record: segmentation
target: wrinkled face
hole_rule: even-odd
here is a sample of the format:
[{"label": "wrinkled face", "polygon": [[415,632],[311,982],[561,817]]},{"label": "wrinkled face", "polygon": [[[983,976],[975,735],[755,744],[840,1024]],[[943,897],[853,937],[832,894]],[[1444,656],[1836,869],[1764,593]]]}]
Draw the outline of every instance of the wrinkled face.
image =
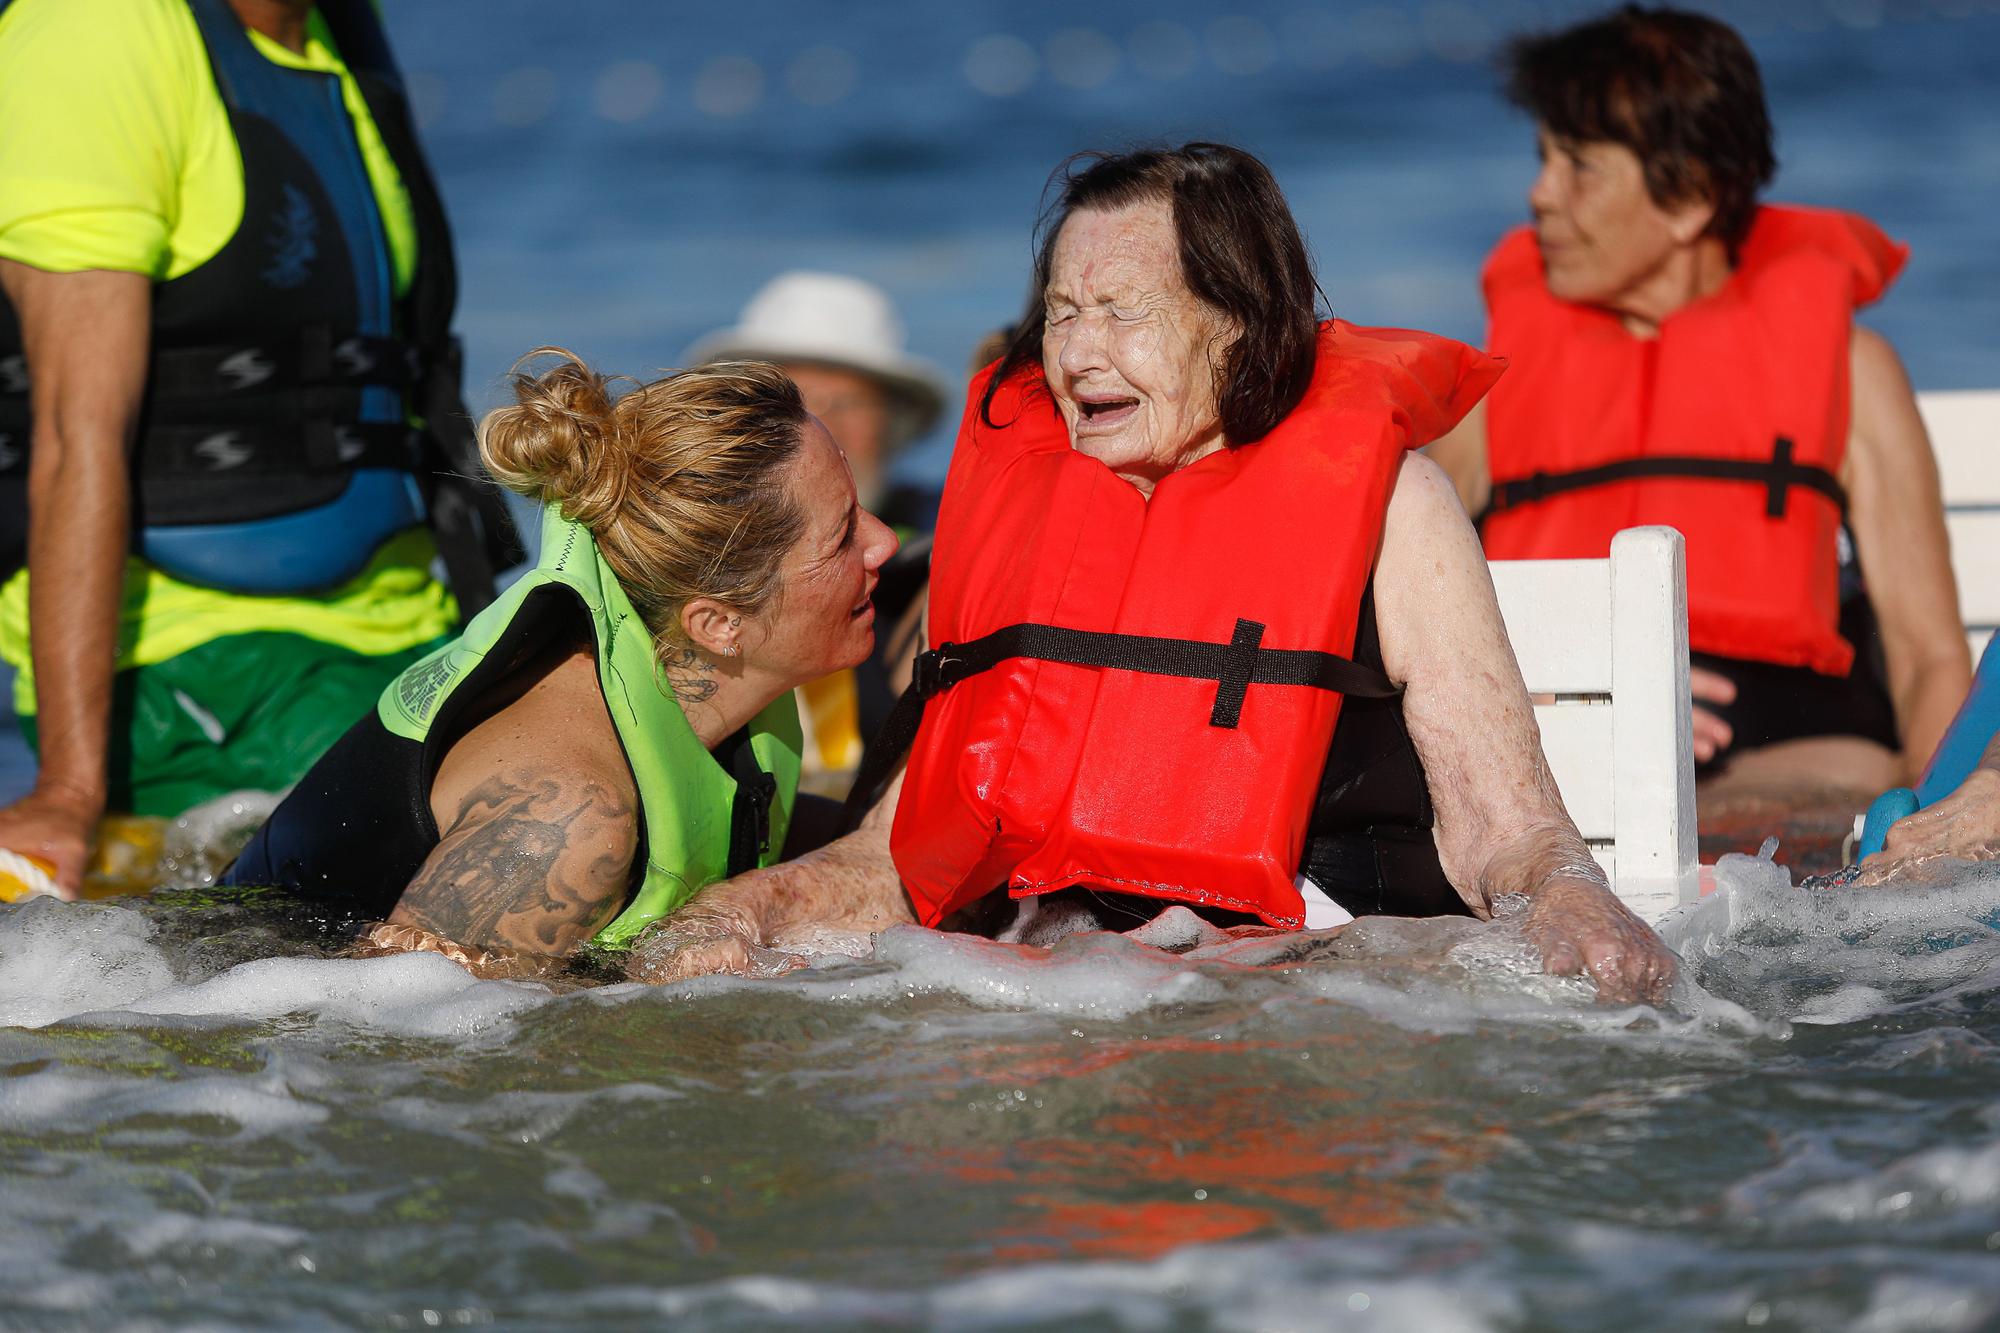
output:
[{"label": "wrinkled face", "polygon": [[1117,211],[1079,211],[1069,216],[1056,240],[1044,303],[1043,369],[1076,449],[1097,459],[1148,494],[1158,479],[1223,446],[1217,407],[1217,364],[1236,330],[1188,290],[1182,275],[1170,205],[1154,200]]},{"label": "wrinkled face", "polygon": [[808,411],[824,425],[851,465],[863,504],[870,503],[880,492],[887,460],[891,414],[889,397],[876,381],[855,371],[811,363],[787,363],[782,367],[799,388]]},{"label": "wrinkled face", "polygon": [[762,613],[745,618],[745,664],[799,684],[865,661],[874,646],[874,613],[870,600],[882,565],[897,548],[895,534],[859,504],[851,470],[828,430],[817,419],[809,419],[791,473],[792,498],[805,516],[805,531],[781,562],[778,592]]},{"label": "wrinkled face", "polygon": [[1619,308],[1623,299],[1660,271],[1669,258],[1699,237],[1710,213],[1706,205],[1698,203],[1663,209],[1647,192],[1642,161],[1631,149],[1611,141],[1569,141],[1540,126],[1537,141],[1541,166],[1528,197],[1550,292],[1562,300]]}]

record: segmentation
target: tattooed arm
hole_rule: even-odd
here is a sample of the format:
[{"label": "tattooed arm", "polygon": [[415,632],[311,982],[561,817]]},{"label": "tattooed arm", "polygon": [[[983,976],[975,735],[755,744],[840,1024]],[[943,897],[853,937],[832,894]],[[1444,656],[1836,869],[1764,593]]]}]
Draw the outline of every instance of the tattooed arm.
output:
[{"label": "tattooed arm", "polygon": [[526,667],[496,699],[491,712],[449,746],[432,787],[431,806],[442,835],[383,926],[366,941],[376,949],[417,949],[445,953],[486,976],[542,973],[602,927],[624,902],[638,845],[637,793],[596,680],[594,657],[585,646],[559,646]]},{"label": "tattooed arm", "polygon": [[389,918],[389,924],[413,926],[469,948],[560,958],[601,928],[623,900],[637,843],[632,805],[622,794],[597,781],[538,778],[518,771],[489,778],[468,793],[454,821],[412,881]]}]

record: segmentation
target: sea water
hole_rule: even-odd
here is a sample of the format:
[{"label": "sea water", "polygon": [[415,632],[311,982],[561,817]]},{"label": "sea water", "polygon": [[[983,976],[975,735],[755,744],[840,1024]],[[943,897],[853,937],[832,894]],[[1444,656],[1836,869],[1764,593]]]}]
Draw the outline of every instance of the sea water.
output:
[{"label": "sea water", "polygon": [[662,988],[481,982],[434,955],[340,959],[268,901],[204,895],[0,910],[0,1325],[35,1327],[601,1327],[1102,1329],[1987,1328],[2000,1314],[2000,867],[1964,868],[1903,890],[1796,889],[1782,866],[1735,856],[1718,869],[1719,892],[1666,924],[1687,979],[1667,1010],[1597,1006],[1587,983],[1539,976],[1513,923],[1365,921],[1337,934],[1236,941],[1086,934],[1042,950],[908,929],[826,940],[810,969],[771,979],[710,978]]}]

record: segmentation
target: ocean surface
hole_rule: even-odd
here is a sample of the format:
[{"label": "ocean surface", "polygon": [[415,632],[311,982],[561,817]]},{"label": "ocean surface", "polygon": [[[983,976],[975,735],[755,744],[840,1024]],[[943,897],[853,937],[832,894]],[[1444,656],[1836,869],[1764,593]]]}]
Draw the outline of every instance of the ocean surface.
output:
[{"label": "ocean surface", "polygon": [[1666,927],[1689,976],[1670,1010],[1597,1008],[1583,983],[1539,977],[1512,923],[1367,921],[1346,931],[1176,951],[1112,935],[1074,936],[1048,952],[899,927],[785,978],[572,990],[475,980],[436,955],[327,959],[268,906],[184,897],[0,910],[0,1328],[546,1328],[1122,1330],[1986,1330],[2000,1317],[2000,866],[1894,891],[1796,890],[1782,868],[1736,856],[1719,867],[1720,892]]},{"label": "ocean surface", "polygon": [[[1584,984],[1538,977],[1512,924],[1369,922],[1344,934],[1182,951],[1117,936],[1077,937],[1048,952],[899,929],[780,980],[713,979],[663,989],[477,982],[435,956],[350,961],[276,905],[187,889],[150,900],[0,907],[0,1328],[534,1328],[1199,1330],[1982,1329],[2000,1327],[2000,869],[1967,870],[1899,891],[1796,890],[1782,867],[1735,857],[1716,873],[1722,890],[1668,927],[1689,981],[1668,1011],[1597,1008]],[[391,0],[385,5],[456,224],[474,403],[490,407],[518,354],[554,342],[628,374],[670,366],[775,272],[805,265],[862,274],[894,293],[919,353],[957,377],[981,334],[1018,316],[1044,180],[1072,150],[1201,137],[1242,143],[1272,162],[1309,234],[1335,312],[1478,338],[1477,271],[1486,246],[1524,213],[1532,131],[1496,98],[1490,60],[1505,34],[1585,14],[1578,4],[821,4]],[[1899,346],[1919,387],[2000,386],[2000,10],[1996,0],[1775,0],[1715,7],[1747,32],[1768,76],[1784,167],[1773,197],[1863,210],[1914,247],[1909,273],[1870,319]],[[905,460],[912,477],[942,475],[944,433]]]},{"label": "ocean surface", "polygon": [[[642,376],[680,364],[695,338],[729,324],[759,285],[791,267],[853,272],[887,288],[906,319],[912,348],[960,386],[981,336],[1020,317],[1044,185],[1074,151],[1203,138],[1244,145],[1273,165],[1311,242],[1332,311],[1359,322],[1424,328],[1476,341],[1484,332],[1476,275],[1488,246],[1521,219],[1534,164],[1532,125],[1501,102],[1492,63],[1508,35],[1569,24],[1604,7],[1565,2],[1261,3],[842,3],[766,0],[696,6],[658,0],[387,0],[383,7],[454,222],[471,403],[481,411],[504,400],[507,368],[539,344],[564,344],[609,370]],[[1919,389],[2000,386],[2000,0],[1751,0],[1705,6],[1742,29],[1762,65],[1779,135],[1780,173],[1771,198],[1861,210],[1913,247],[1908,272],[1868,319],[1896,343]],[[960,404],[954,397],[939,428],[901,461],[910,479],[941,481]],[[0,799],[32,782],[32,761],[0,721]]]},{"label": "ocean surface", "polygon": [[[505,369],[528,348],[554,341],[628,374],[676,365],[698,335],[729,324],[757,286],[788,267],[849,271],[882,284],[902,308],[914,349],[960,382],[980,336],[1020,317],[1043,188],[1054,167],[1076,150],[1211,138],[1247,147],[1272,164],[1312,245],[1333,311],[1360,322],[1419,327],[1476,341],[1484,332],[1476,275],[1488,246],[1522,219],[1534,163],[1532,125],[1500,100],[1492,62],[1509,34],[1563,25],[1607,6],[1570,3],[1156,3],[811,4],[756,0],[718,6],[587,0],[556,12],[542,0],[394,0],[385,7],[455,224],[465,279],[461,310],[475,403],[497,403]],[[1749,0],[1705,6],[1742,29],[1765,73],[1782,166],[1770,198],[1860,210],[1913,247],[1908,273],[1869,319],[1896,343],[1920,389],[2000,386],[2000,0]],[[957,412],[909,463],[913,475],[941,477]]]}]

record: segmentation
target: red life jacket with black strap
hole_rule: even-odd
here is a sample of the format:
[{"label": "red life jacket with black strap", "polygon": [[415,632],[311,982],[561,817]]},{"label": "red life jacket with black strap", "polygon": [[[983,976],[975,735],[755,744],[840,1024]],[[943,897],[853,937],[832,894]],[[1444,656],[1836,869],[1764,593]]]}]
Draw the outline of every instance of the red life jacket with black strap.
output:
[{"label": "red life jacket with black strap", "polygon": [[1262,441],[1213,453],[1161,480],[1149,500],[1095,459],[1074,450],[1038,369],[1001,385],[987,425],[980,408],[991,369],[973,382],[939,517],[929,615],[932,650],[919,659],[915,695],[928,695],[892,830],[892,855],[921,920],[932,925],[1003,884],[1018,898],[1078,884],[1246,912],[1288,929],[1304,922],[1294,879],[1343,694],[1393,695],[1386,677],[1348,661],[1401,455],[1450,429],[1498,377],[1502,364],[1462,345],[1425,334],[1332,323],[1322,327],[1313,379],[1300,405]]},{"label": "red life jacket with black strap", "polygon": [[1668,316],[1653,339],[1634,338],[1610,311],[1558,300],[1548,292],[1534,233],[1524,228],[1508,235],[1489,257],[1483,278],[1490,317],[1489,350],[1508,359],[1512,369],[1488,401],[1487,435],[1493,499],[1481,525],[1486,553],[1492,559],[1603,558],[1617,530],[1652,523],[1676,527],[1686,536],[1690,645],[1697,651],[1843,675],[1854,651],[1840,634],[1837,541],[1846,501],[1838,479],[1848,438],[1853,310],[1878,298],[1900,271],[1908,252],[1863,218],[1820,209],[1760,208],[1732,276],[1721,290]]}]

